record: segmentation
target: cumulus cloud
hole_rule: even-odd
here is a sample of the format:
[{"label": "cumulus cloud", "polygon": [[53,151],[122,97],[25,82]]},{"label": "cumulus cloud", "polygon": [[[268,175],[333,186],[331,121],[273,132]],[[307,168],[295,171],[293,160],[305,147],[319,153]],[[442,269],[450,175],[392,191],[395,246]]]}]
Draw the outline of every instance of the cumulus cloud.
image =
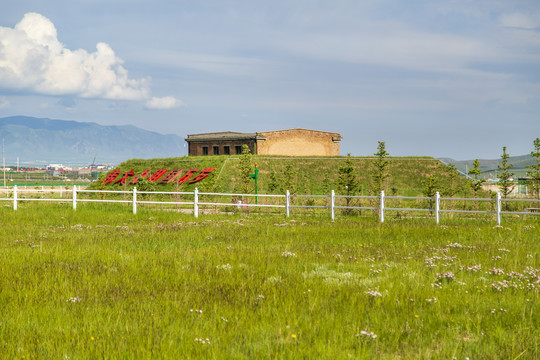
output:
[{"label": "cumulus cloud", "polygon": [[[26,13],[23,18],[14,28],[0,27],[0,87],[8,89],[51,95],[70,95],[85,98],[97,98],[117,100],[146,100],[151,97],[149,87],[149,78],[137,79],[129,78],[127,70],[122,66],[123,61],[116,56],[112,48],[106,43],[98,43],[94,52],[88,52],[82,49],[72,50],[68,49],[58,40],[57,31],[54,25],[48,18],[36,13]],[[157,105],[165,106],[175,102],[169,99],[161,102],[156,100]]]},{"label": "cumulus cloud", "polygon": [[161,110],[162,109],[170,109],[180,107],[185,105],[179,100],[174,97],[170,96],[165,96],[167,97],[162,97],[160,98],[156,97],[152,97],[151,99],[146,102],[146,108],[155,110],[157,109]]}]

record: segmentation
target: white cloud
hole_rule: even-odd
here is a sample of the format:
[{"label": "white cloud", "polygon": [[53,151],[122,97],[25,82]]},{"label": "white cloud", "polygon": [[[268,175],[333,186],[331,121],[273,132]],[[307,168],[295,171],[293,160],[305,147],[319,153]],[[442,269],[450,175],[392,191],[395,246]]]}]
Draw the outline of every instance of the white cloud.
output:
[{"label": "white cloud", "polygon": [[182,102],[174,97],[170,96],[166,96],[161,98],[153,97],[149,100],[146,103],[146,108],[156,110],[160,110],[176,108],[178,107],[185,106]]},{"label": "white cloud", "polygon": [[41,94],[54,95],[74,95],[85,98],[98,98],[120,100],[144,100],[150,98],[149,79],[130,79],[127,71],[122,65],[123,61],[117,57],[109,45],[105,43],[98,43],[95,52],[90,53],[82,49],[72,50],[68,49],[58,40],[55,26],[48,18],[36,13],[27,13],[24,17],[14,28],[0,27],[0,88],[19,90]]},{"label": "white cloud", "polygon": [[4,109],[9,107],[10,105],[9,101],[4,97],[0,97],[0,109]]},{"label": "white cloud", "polygon": [[501,16],[499,20],[501,24],[506,27],[510,27],[531,30],[540,27],[540,14],[532,15],[520,13],[514,13],[512,14],[508,14]]}]

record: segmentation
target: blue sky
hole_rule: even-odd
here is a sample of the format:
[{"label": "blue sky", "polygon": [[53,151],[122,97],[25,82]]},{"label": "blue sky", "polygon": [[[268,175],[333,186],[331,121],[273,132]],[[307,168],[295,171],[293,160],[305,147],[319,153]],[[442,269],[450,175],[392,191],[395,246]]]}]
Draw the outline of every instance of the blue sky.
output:
[{"label": "blue sky", "polygon": [[343,136],[341,152],[360,156],[373,154],[377,149],[377,141],[385,141],[391,156],[422,155],[460,159],[499,157],[505,145],[512,156],[531,152],[533,139],[540,136],[540,2],[536,0],[501,1],[497,0],[365,1],[358,0],[188,1],[87,0],[55,1],[19,0],[3,6],[0,16],[0,116],[22,115],[94,122],[105,125],[132,125],[161,133],[181,135],[217,131],[255,132],[291,128],[305,128],[340,132]]}]

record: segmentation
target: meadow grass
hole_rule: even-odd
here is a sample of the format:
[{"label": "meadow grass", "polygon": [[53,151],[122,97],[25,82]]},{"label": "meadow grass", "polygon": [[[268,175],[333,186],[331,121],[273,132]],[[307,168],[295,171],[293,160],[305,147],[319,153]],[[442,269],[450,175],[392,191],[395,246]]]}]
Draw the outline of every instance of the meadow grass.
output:
[{"label": "meadow grass", "polygon": [[537,219],[505,218],[503,227],[495,226],[493,219],[447,219],[435,226],[432,219],[391,219],[380,225],[376,218],[342,217],[333,222],[326,217],[304,216],[289,219],[281,216],[202,216],[198,219],[171,211],[153,211],[141,207],[135,216],[125,206],[84,204],[74,211],[68,205],[26,204],[15,211],[8,207],[0,208],[1,223],[0,246],[0,352],[3,358],[106,359],[204,358],[225,359],[359,359],[366,358],[479,359],[532,359],[540,357],[540,338],[538,306],[540,283],[540,223]]}]

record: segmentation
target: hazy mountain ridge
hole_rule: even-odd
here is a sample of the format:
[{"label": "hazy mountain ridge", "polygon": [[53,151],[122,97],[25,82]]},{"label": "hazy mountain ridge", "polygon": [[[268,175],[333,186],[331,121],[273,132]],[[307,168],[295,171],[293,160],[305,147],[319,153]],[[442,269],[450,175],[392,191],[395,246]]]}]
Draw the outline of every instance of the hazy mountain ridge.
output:
[{"label": "hazy mountain ridge", "polygon": [[[508,160],[508,163],[513,165],[510,171],[521,177],[526,175],[527,169],[526,167],[533,164],[534,160],[530,154],[528,155],[511,156]],[[501,162],[500,158],[496,159],[479,159],[480,167],[484,175],[495,177],[495,174],[501,170],[498,170],[498,166]],[[451,163],[455,165],[457,169],[465,173],[473,167],[474,159],[470,160],[456,160],[449,158],[440,158],[438,159],[445,163]]]},{"label": "hazy mountain ridge", "polygon": [[90,122],[81,122],[28,117],[23,116],[0,118],[0,138],[4,139],[6,165],[15,165],[18,156],[21,165],[31,163],[41,165],[46,162],[63,163],[90,164],[96,156],[96,163],[118,163],[133,158],[177,157],[182,155],[184,139],[176,135],[165,135],[131,126],[105,126]]}]

